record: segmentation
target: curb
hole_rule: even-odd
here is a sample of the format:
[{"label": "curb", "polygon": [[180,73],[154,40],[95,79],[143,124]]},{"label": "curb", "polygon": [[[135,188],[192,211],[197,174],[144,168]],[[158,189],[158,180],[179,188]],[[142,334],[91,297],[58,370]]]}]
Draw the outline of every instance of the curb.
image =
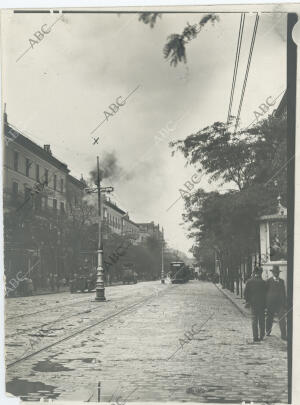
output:
[{"label": "curb", "polygon": [[242,309],[226,292],[216,284],[214,284],[219,291],[233,304],[244,317],[250,317],[250,313],[245,310]]},{"label": "curb", "polygon": [[[216,288],[236,307],[243,316],[249,319],[250,317],[251,319],[251,313],[246,310],[245,310],[239,306],[227,292],[222,289],[219,285],[215,284]],[[281,339],[277,332],[273,330],[272,336],[273,336],[276,338],[281,341]],[[277,319],[274,319],[273,324],[273,326],[278,325],[278,323]]]}]

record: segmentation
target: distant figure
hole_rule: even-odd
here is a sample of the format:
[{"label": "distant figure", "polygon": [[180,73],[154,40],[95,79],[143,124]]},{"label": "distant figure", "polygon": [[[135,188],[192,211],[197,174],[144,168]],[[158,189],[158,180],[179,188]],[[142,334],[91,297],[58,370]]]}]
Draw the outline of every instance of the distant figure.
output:
[{"label": "distant figure", "polygon": [[50,285],[51,291],[54,291],[55,286],[53,273],[50,273],[49,276]]},{"label": "distant figure", "polygon": [[87,284],[88,291],[92,291],[95,287],[95,280],[94,273],[92,272],[90,272],[88,277]]},{"label": "distant figure", "polygon": [[74,273],[74,274],[69,284],[70,284],[70,291],[71,293],[75,293],[77,290],[77,273]]},{"label": "distant figure", "polygon": [[[253,341],[258,342],[263,340],[265,335],[265,318],[266,296],[266,282],[262,278],[262,267],[255,267],[253,273],[253,277],[246,282],[244,293],[244,297],[246,301],[246,305],[251,306],[252,318],[252,323]],[[260,333],[258,337],[258,324]]]},{"label": "distant figure", "polygon": [[54,276],[54,284],[57,292],[58,290],[59,292],[60,282],[59,277],[57,273],[55,273]]},{"label": "distant figure", "polygon": [[274,265],[272,270],[273,276],[266,281],[267,287],[267,311],[266,328],[267,336],[270,336],[272,329],[274,315],[277,314],[279,319],[279,325],[281,333],[281,337],[283,340],[287,340],[286,325],[285,315],[286,301],[286,297],[284,281],[278,277],[280,272],[278,265]]},{"label": "distant figure", "polygon": [[21,296],[31,296],[33,293],[33,286],[31,278],[25,277],[20,284],[21,288]]},{"label": "distant figure", "polygon": [[29,296],[33,295],[33,290],[34,292],[33,286],[33,282],[31,278],[27,278],[27,293]]}]

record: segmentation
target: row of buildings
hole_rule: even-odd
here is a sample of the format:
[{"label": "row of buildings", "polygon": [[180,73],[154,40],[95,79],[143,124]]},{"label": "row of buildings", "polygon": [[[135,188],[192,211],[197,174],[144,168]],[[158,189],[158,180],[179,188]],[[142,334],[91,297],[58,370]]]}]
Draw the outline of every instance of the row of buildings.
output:
[{"label": "row of buildings", "polygon": [[[63,244],[62,240],[76,235],[66,235],[67,224],[75,220],[83,220],[94,224],[97,220],[97,212],[96,201],[90,198],[87,204],[86,182],[83,178],[77,179],[70,172],[68,166],[53,155],[49,143],[42,147],[34,142],[9,123],[6,112],[4,112],[4,146],[3,195],[5,258],[5,272],[11,276],[25,269],[29,271],[35,263],[40,262],[37,267],[42,274],[40,267],[48,267],[44,273],[44,278],[49,272],[66,276],[70,271],[65,269],[67,261],[72,262],[72,273],[78,272],[77,267],[88,260],[84,255],[89,251],[95,249],[95,244],[92,248],[77,246],[80,250],[77,263],[70,259],[68,249],[68,243]],[[145,223],[136,223],[130,219],[129,214],[108,198],[103,195],[101,212],[102,220],[111,233],[121,237],[130,238],[135,245],[142,244],[150,237],[154,238],[158,241],[162,240],[162,233],[159,226],[153,222]]]}]

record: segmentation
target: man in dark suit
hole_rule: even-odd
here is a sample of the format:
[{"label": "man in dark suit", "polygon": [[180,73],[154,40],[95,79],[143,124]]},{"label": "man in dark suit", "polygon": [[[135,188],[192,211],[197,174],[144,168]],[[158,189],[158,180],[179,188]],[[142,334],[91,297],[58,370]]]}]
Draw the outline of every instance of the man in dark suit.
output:
[{"label": "man in dark suit", "polygon": [[[246,301],[246,305],[250,305],[252,314],[252,323],[253,341],[256,342],[263,340],[265,335],[265,317],[266,295],[266,284],[264,280],[262,280],[262,267],[256,267],[253,272],[253,277],[247,281],[244,292],[244,297]],[[259,325],[260,334],[258,337],[258,326]]]},{"label": "man in dark suit", "polygon": [[274,316],[276,314],[278,315],[280,331],[281,331],[281,337],[283,340],[287,340],[285,315],[286,309],[286,297],[284,281],[278,277],[280,272],[278,265],[274,265],[272,270],[273,276],[267,280],[267,298],[266,302],[267,306],[267,314],[266,325],[267,337],[271,334]]}]

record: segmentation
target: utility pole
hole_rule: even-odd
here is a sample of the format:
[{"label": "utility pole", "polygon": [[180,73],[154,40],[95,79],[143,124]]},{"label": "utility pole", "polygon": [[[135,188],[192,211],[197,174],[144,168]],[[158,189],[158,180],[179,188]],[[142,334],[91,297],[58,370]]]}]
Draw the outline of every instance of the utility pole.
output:
[{"label": "utility pole", "polygon": [[101,188],[100,168],[99,163],[99,158],[97,155],[97,177],[96,188],[88,188],[85,190],[89,193],[97,192],[98,198],[98,238],[97,261],[97,271],[96,290],[96,294],[95,301],[106,301],[105,294],[104,280],[103,259],[103,251],[102,234],[101,203],[101,192],[111,192],[114,190],[113,187],[107,187]]},{"label": "utility pole", "polygon": [[98,262],[97,271],[96,290],[96,294],[95,301],[106,301],[105,294],[104,280],[103,261],[103,249],[102,240],[101,217],[101,196],[100,179],[100,175],[99,158],[97,155],[97,183],[98,205],[98,247],[97,254]]},{"label": "utility pole", "polygon": [[161,256],[162,254],[161,261],[161,283],[163,284],[165,283],[164,266],[164,230],[162,227],[162,241]]}]

